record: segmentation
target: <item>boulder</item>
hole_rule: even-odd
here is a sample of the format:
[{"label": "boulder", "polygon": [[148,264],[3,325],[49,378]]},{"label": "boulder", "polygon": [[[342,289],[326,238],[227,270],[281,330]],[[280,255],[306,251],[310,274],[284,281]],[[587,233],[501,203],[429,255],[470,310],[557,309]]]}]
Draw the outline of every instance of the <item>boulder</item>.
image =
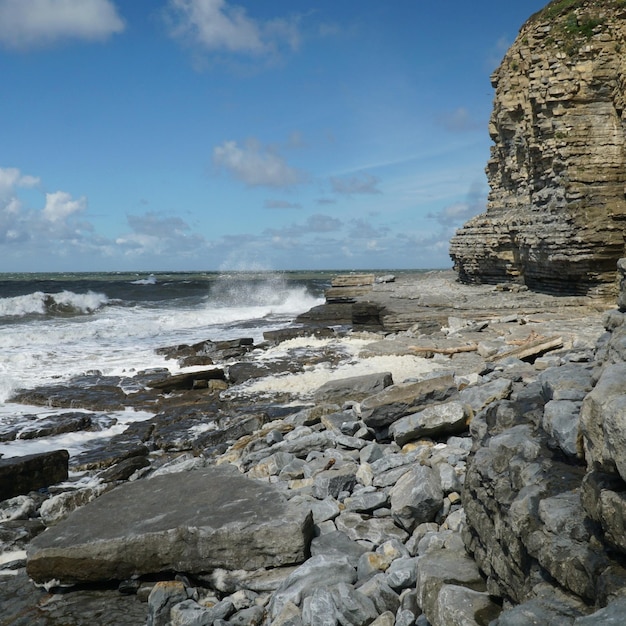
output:
[{"label": "boulder", "polygon": [[315,400],[327,400],[332,401],[336,399],[343,401],[349,399],[358,400],[377,393],[392,385],[393,381],[391,373],[387,372],[379,373],[351,377],[328,381],[317,389],[314,394]]},{"label": "boulder", "polygon": [[69,453],[65,450],[57,450],[45,453],[0,459],[0,501],[53,485],[68,478],[68,469]]},{"label": "boulder", "polygon": [[150,388],[158,390],[167,393],[180,390],[186,390],[193,389],[198,383],[198,381],[221,380],[225,380],[225,374],[223,369],[219,368],[214,368],[205,370],[188,373],[182,373],[151,381],[146,385]]},{"label": "boulder", "polygon": [[440,610],[440,604],[439,597],[443,587],[449,585],[457,585],[481,592],[485,591],[485,584],[475,562],[466,555],[453,550],[442,549],[431,551],[417,558],[417,583],[418,603],[429,622],[435,626],[443,626],[448,624]]},{"label": "boulder", "polygon": [[30,576],[39,583],[56,579],[64,584],[125,579],[132,576],[170,571],[197,573],[219,568],[251,570],[300,563],[307,557],[312,533],[312,515],[305,507],[292,506],[272,487],[246,478],[228,467],[212,467],[176,474],[168,474],[124,484],[92,501],[40,535],[29,547],[27,569]]},{"label": "boulder", "polygon": [[443,493],[438,473],[426,466],[418,465],[413,467],[402,476],[390,492],[390,500],[392,516],[397,523],[409,533],[419,524],[433,521],[443,504]]},{"label": "boulder", "polygon": [[424,437],[440,438],[464,432],[467,428],[471,413],[466,405],[455,401],[441,404],[429,406],[419,412],[402,417],[389,427],[389,433],[396,442],[401,446],[410,441]]},{"label": "boulder", "polygon": [[405,383],[393,385],[378,393],[363,400],[360,407],[361,417],[366,425],[375,429],[385,428],[401,417],[417,411],[423,407],[426,403],[445,400],[456,391],[453,375],[448,374],[440,376],[413,383]]}]

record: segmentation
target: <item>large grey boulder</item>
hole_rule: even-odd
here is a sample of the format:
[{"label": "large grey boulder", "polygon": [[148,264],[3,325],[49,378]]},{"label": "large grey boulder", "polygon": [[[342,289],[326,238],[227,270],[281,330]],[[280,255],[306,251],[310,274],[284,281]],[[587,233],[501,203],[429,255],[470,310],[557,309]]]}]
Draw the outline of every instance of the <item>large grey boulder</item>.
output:
[{"label": "large grey boulder", "polygon": [[421,411],[400,418],[389,427],[389,432],[392,438],[401,446],[408,442],[424,437],[438,438],[461,433],[467,430],[471,414],[468,406],[455,401],[428,406]]},{"label": "large grey boulder", "polygon": [[348,399],[359,400],[382,391],[393,384],[392,374],[388,372],[379,373],[343,378],[329,381],[317,389],[314,394],[316,400],[331,400],[340,399],[342,402]]},{"label": "large grey boulder", "polygon": [[426,403],[445,400],[456,391],[453,375],[447,374],[439,377],[426,379],[422,381],[411,383],[405,383],[393,385],[378,393],[363,400],[360,407],[361,416],[366,425],[372,428],[378,429],[386,427],[401,417],[421,409]]},{"label": "large grey boulder", "polygon": [[246,478],[233,469],[220,466],[173,474],[127,483],[105,494],[75,511],[57,525],[48,529],[32,542],[28,551],[27,571],[36,582],[44,582],[55,579],[64,584],[82,582],[125,579],[135,575],[172,571],[195,573],[207,572],[217,568],[252,570],[300,563],[307,557],[313,530],[311,509],[289,504],[277,490],[268,485]]}]

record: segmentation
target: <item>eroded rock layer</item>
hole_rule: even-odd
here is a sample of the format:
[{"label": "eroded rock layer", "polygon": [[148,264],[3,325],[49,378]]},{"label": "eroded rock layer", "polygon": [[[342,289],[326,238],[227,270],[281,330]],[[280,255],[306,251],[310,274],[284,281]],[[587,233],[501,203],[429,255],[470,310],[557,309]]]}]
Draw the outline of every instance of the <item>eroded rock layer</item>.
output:
[{"label": "eroded rock layer", "polygon": [[626,96],[626,3],[621,0],[555,0],[527,21],[491,79],[496,92],[489,133],[494,142],[486,169],[490,190],[486,212],[469,220],[451,240],[450,254],[461,281],[479,283],[520,282],[537,291],[605,296],[615,291],[615,263],[624,253],[626,158],[626,114],[623,109]]}]

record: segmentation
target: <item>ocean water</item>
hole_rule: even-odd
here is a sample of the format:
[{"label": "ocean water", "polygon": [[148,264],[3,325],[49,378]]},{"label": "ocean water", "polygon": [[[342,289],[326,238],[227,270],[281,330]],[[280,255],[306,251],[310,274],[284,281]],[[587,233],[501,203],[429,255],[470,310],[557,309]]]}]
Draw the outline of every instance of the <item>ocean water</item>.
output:
[{"label": "ocean water", "polygon": [[[10,403],[11,394],[17,390],[66,381],[76,375],[96,370],[105,375],[129,374],[154,367],[166,367],[175,372],[176,363],[155,353],[156,348],[184,343],[245,337],[261,342],[263,331],[287,326],[299,314],[323,302],[323,294],[336,272],[244,272],[222,273],[198,272],[140,274],[128,273],[0,274],[0,423],[34,413],[43,418],[54,410]],[[0,455],[10,456],[41,451],[53,445],[79,451],[85,443],[84,434],[69,436],[53,441],[0,443]],[[117,416],[117,429],[123,429],[128,422],[137,419],[146,419],[149,415],[128,411]],[[89,436],[106,436],[114,433],[102,433]]]}]

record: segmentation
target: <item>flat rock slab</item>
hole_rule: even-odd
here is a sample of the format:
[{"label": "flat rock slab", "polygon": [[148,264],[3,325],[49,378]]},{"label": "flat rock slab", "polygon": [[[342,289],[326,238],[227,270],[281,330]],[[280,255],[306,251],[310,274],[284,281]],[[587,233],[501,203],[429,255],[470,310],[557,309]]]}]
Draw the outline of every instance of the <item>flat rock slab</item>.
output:
[{"label": "flat rock slab", "polygon": [[73,513],[58,524],[49,528],[32,542],[28,551],[27,572],[37,582],[58,581],[62,584],[126,579],[132,576],[169,571],[192,573],[208,572],[216,568],[252,570],[301,563],[308,557],[313,525],[310,509],[290,505],[280,493],[270,486],[244,477],[231,467],[210,467],[127,483],[101,496]]}]

